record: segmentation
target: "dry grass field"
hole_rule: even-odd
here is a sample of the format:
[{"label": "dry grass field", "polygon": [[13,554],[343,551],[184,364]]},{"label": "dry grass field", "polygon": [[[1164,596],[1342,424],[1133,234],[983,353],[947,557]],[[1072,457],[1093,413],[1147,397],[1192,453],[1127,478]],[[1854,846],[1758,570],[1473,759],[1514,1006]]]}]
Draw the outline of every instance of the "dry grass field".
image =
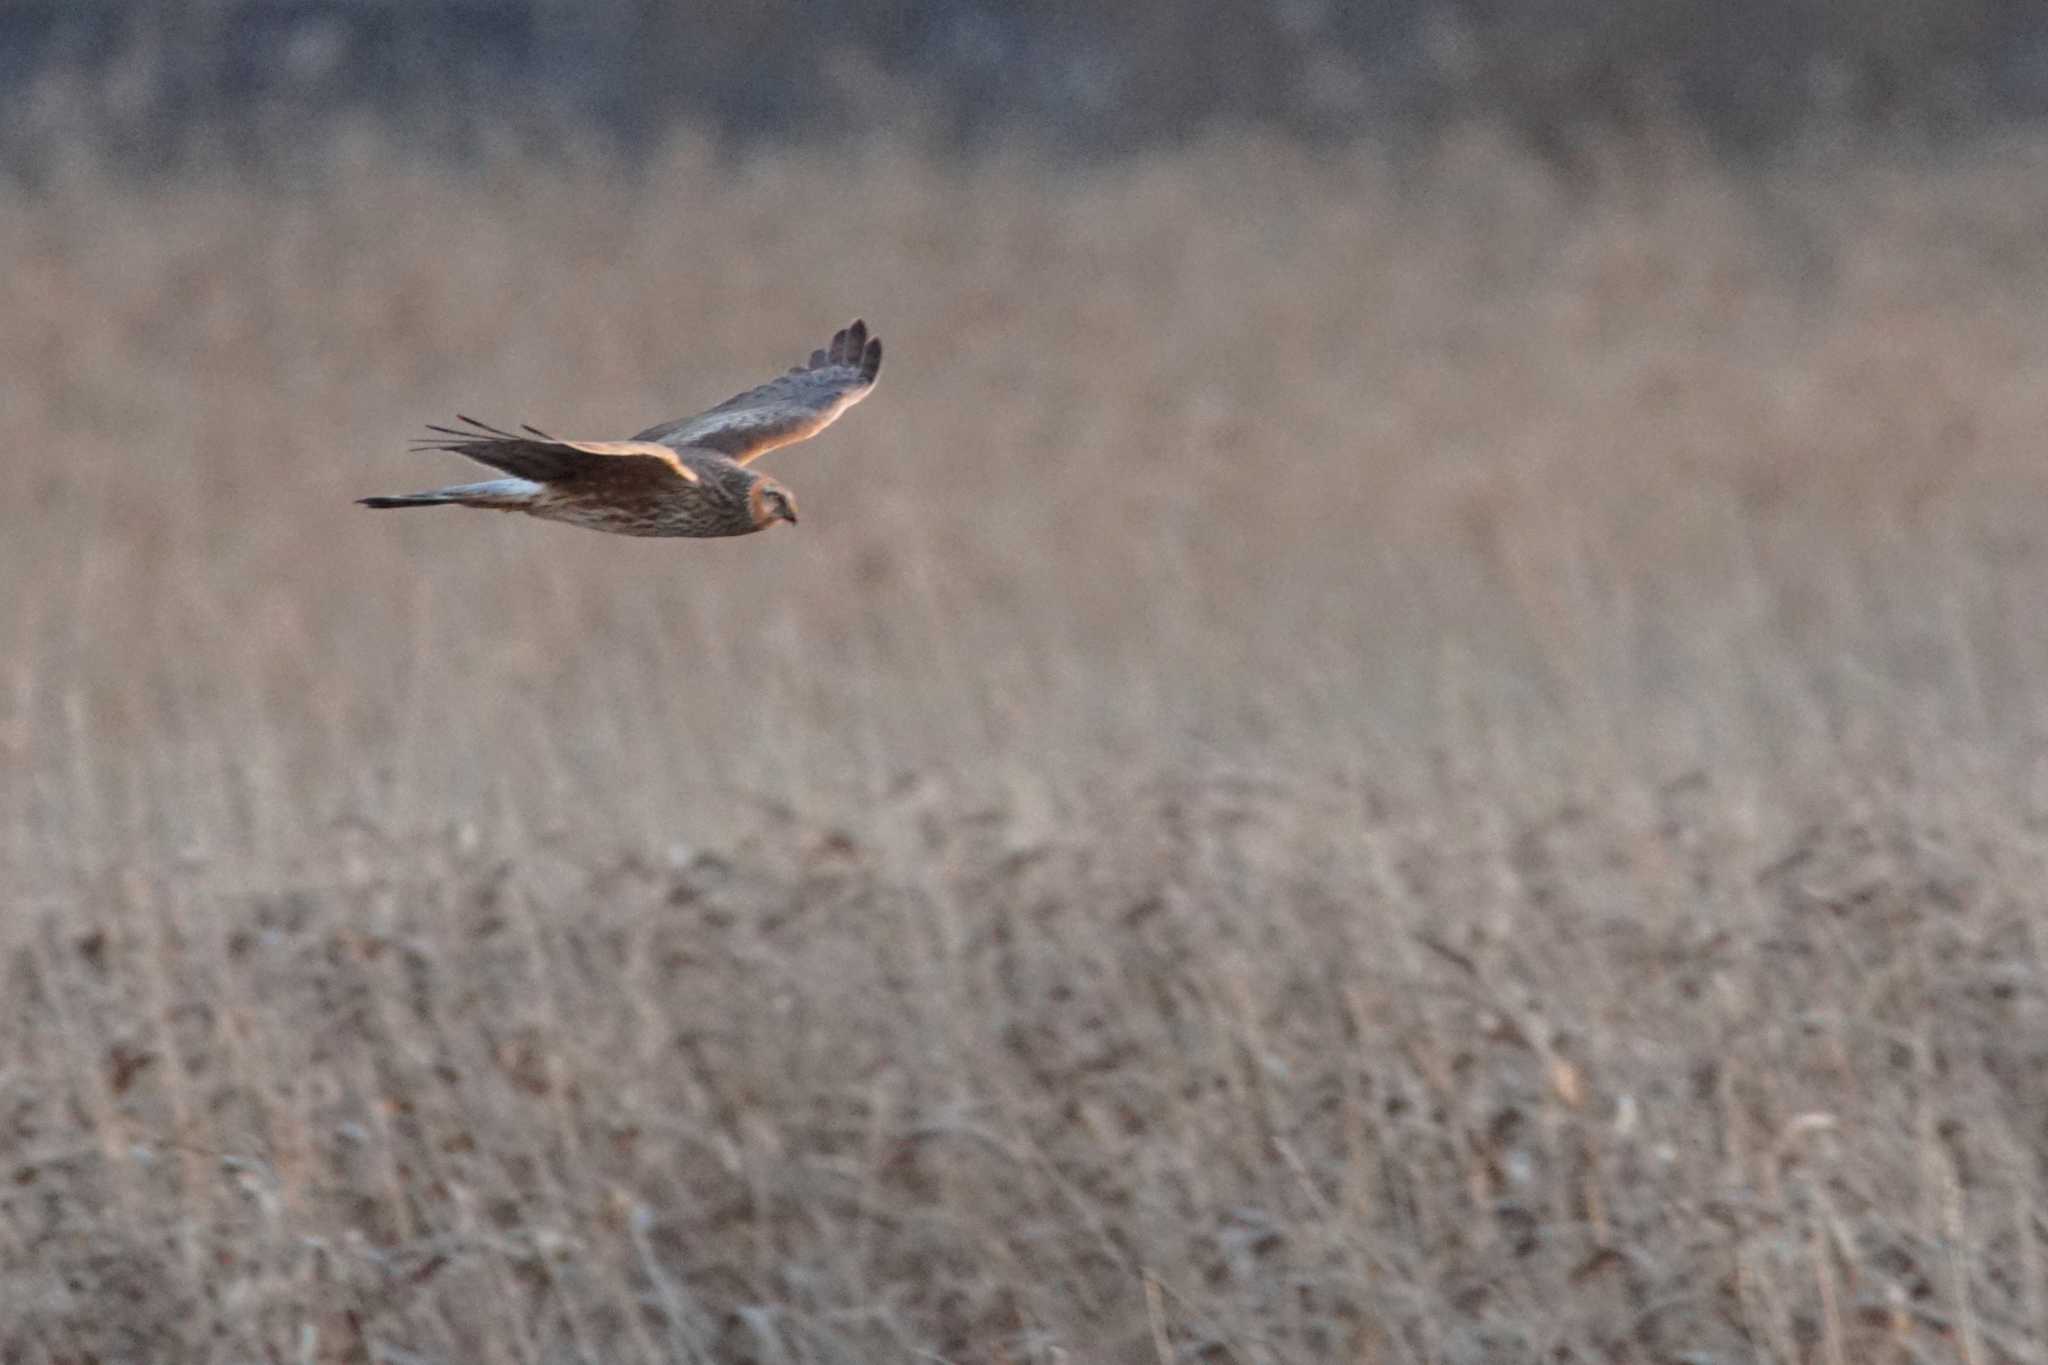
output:
[{"label": "dry grass field", "polygon": [[[506,163],[457,174],[372,145],[322,148],[298,190],[199,176],[148,189],[80,171],[0,202],[0,889],[0,1360],[58,1362],[1378,1363],[2048,1361],[2048,518],[2048,144],[2008,144],[1939,167],[1828,161],[1737,179],[1679,151],[1633,155],[1568,188],[1477,134],[1405,166],[1245,139],[1077,172],[1010,158],[946,167],[884,149],[719,160],[685,142],[644,172]],[[824,439],[768,458],[803,499],[803,526],[729,543],[638,542],[473,512],[366,513],[349,500],[465,476],[404,442],[454,412],[613,436],[716,400],[794,360],[857,312],[888,340],[881,388]]]}]

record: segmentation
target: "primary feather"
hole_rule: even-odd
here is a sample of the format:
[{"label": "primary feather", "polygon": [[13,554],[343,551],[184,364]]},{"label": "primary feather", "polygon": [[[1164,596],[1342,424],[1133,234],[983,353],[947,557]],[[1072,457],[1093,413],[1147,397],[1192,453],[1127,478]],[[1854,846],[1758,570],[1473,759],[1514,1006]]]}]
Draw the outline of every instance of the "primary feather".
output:
[{"label": "primary feather", "polygon": [[718,452],[743,465],[769,451],[816,435],[869,393],[877,378],[883,355],[881,339],[870,336],[864,321],[858,319],[834,335],[829,347],[814,351],[809,361],[764,384],[741,393],[700,414],[648,428],[633,438],[677,450],[702,449]]},{"label": "primary feather", "polygon": [[435,434],[415,442],[413,449],[456,452],[517,477],[547,482],[618,471],[605,469],[596,462],[608,459],[629,459],[649,461],[687,482],[699,482],[699,473],[682,463],[671,449],[645,440],[606,442],[571,441],[554,438],[531,427],[522,428],[531,435],[522,436],[497,429],[460,414],[457,419],[474,430],[466,431],[431,424],[427,429]]}]

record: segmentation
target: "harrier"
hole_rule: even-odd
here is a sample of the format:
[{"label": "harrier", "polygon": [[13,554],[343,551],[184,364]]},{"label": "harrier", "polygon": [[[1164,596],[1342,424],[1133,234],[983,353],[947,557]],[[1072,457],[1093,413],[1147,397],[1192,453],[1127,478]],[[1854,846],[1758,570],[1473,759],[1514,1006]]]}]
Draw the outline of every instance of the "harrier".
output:
[{"label": "harrier", "polygon": [[781,520],[798,522],[795,499],[781,483],[746,467],[763,453],[815,436],[873,388],[882,360],[882,343],[857,319],[799,367],[693,417],[656,425],[625,441],[563,441],[526,425],[518,435],[458,416],[468,430],[433,426],[414,449],[457,452],[509,476],[409,495],[361,498],[361,504],[375,508],[457,505],[519,512],[616,534],[662,537],[722,537],[753,533]]}]

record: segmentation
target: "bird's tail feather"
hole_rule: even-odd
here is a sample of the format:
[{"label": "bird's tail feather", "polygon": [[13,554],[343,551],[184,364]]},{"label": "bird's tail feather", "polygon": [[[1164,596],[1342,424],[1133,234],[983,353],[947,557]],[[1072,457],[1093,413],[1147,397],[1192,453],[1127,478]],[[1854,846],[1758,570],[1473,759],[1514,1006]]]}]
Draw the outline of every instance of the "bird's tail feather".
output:
[{"label": "bird's tail feather", "polygon": [[508,510],[525,508],[539,489],[537,484],[525,479],[507,478],[476,483],[457,485],[415,494],[365,497],[357,502],[373,509],[446,505],[460,505]]},{"label": "bird's tail feather", "polygon": [[458,500],[436,493],[422,493],[420,494],[363,497],[357,500],[359,505],[380,509],[429,506],[453,503]]}]

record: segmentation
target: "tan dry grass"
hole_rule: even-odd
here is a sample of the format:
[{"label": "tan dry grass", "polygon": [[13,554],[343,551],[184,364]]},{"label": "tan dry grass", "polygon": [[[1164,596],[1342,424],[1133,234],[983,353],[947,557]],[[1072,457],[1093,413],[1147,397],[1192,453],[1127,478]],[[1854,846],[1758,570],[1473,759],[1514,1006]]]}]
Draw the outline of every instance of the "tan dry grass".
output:
[{"label": "tan dry grass", "polygon": [[[0,373],[12,476],[0,530],[0,954],[0,1313],[9,1357],[28,1360],[879,1361],[2041,1360],[2048,1349],[2042,1266],[2044,635],[2048,321],[2040,148],[2005,148],[1964,166],[1731,181],[1690,162],[1626,168],[1580,199],[1475,137],[1418,174],[1244,141],[1076,176],[1020,162],[951,170],[885,152],[721,164],[683,145],[647,180],[508,164],[451,182],[385,151],[329,153],[328,189],[283,195],[228,180],[145,191],[91,178],[0,207]],[[371,516],[346,501],[456,473],[401,453],[407,435],[452,411],[614,435],[749,383],[858,310],[889,339],[884,387],[821,443],[774,457],[807,509],[801,530],[722,545],[643,544],[477,514]]]}]

